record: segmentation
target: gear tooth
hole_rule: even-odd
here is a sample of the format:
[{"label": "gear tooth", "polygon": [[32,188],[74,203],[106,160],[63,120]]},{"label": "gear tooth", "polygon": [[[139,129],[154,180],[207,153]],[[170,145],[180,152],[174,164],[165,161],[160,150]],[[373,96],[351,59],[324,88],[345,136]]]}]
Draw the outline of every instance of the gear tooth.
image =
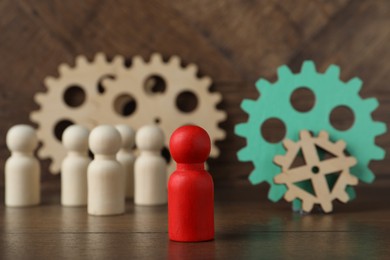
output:
[{"label": "gear tooth", "polygon": [[197,66],[194,64],[189,64],[185,69],[187,72],[193,75],[197,75],[196,74],[198,70]]},{"label": "gear tooth", "polygon": [[293,201],[295,198],[294,193],[289,190],[288,189],[284,196],[285,200],[289,202]]},{"label": "gear tooth", "polygon": [[268,81],[262,78],[260,79],[255,83],[257,84],[255,84],[257,89],[260,93],[266,89],[267,89],[271,87],[271,83]]},{"label": "gear tooth", "polygon": [[303,200],[302,203],[302,209],[306,212],[311,212],[312,209],[314,205],[311,201],[305,200]]},{"label": "gear tooth", "polygon": [[235,134],[241,137],[246,137],[249,130],[249,127],[247,123],[240,123],[235,126],[235,131],[234,129]]},{"label": "gear tooth", "polygon": [[349,177],[348,184],[351,185],[357,185],[358,183],[358,178],[350,174],[349,173]]},{"label": "gear tooth", "polygon": [[241,108],[248,114],[249,114],[253,111],[255,111],[256,103],[256,101],[248,99],[244,99],[241,103]]},{"label": "gear tooth", "polygon": [[246,162],[251,160],[252,159],[250,151],[246,148],[248,147],[244,147],[244,148],[238,151],[237,155],[239,160],[243,162]]},{"label": "gear tooth", "polygon": [[356,77],[354,78],[353,78],[346,83],[346,84],[349,90],[350,88],[352,93],[353,91],[356,95],[357,94],[359,93],[361,89],[363,84],[362,80]]},{"label": "gear tooth", "polygon": [[344,151],[346,148],[346,142],[342,140],[340,140],[336,142],[335,145],[339,147],[340,150]]},{"label": "gear tooth", "polygon": [[268,197],[271,201],[275,202],[280,200],[286,194],[286,190],[287,190],[285,185],[272,185],[271,183],[270,189],[268,193]]},{"label": "gear tooth", "polygon": [[223,98],[222,99],[222,94],[218,92],[214,92],[210,95],[210,99],[212,99],[212,100],[215,105],[215,106],[221,102]]},{"label": "gear tooth", "polygon": [[69,65],[65,63],[61,64],[60,63],[58,70],[59,70],[59,74],[62,75],[66,75],[71,69]]},{"label": "gear tooth", "polygon": [[324,131],[321,131],[318,135],[319,138],[321,138],[329,140],[329,136],[328,132]]},{"label": "gear tooth", "polygon": [[315,64],[313,61],[309,60],[305,61],[304,61],[301,69],[301,73],[316,73],[316,69]]},{"label": "gear tooth", "polygon": [[327,213],[332,212],[333,210],[333,206],[331,202],[332,201],[325,200],[327,201],[322,201],[321,204],[321,206],[324,212]]},{"label": "gear tooth", "polygon": [[347,193],[348,192],[346,192],[343,190],[339,191],[339,195],[338,193],[337,199],[344,203],[345,203],[349,201],[349,197]]},{"label": "gear tooth", "polygon": [[293,74],[287,65],[284,65],[280,66],[277,70],[278,79],[285,78],[292,76]]},{"label": "gear tooth", "polygon": [[150,62],[153,63],[163,63],[163,59],[161,54],[159,53],[152,53],[151,55]]},{"label": "gear tooth", "polygon": [[338,78],[340,77],[340,67],[336,65],[333,64],[329,66],[325,73],[325,74],[327,77]]},{"label": "gear tooth", "polygon": [[292,140],[288,139],[285,139],[283,142],[283,146],[284,146],[286,150],[291,149],[292,149],[292,148],[295,144]]},{"label": "gear tooth", "polygon": [[179,67],[180,65],[180,58],[176,55],[172,55],[174,56],[171,56],[168,62],[171,66],[175,66]]},{"label": "gear tooth", "polygon": [[383,160],[385,157],[386,153],[384,149],[378,146],[376,146],[372,148],[371,154],[371,158],[374,160]]},{"label": "gear tooth", "polygon": [[36,122],[34,123],[39,123],[39,113],[38,111],[34,111],[32,112],[31,112],[29,116],[31,121]]},{"label": "gear tooth", "polygon": [[257,184],[261,183],[265,181],[265,180],[264,176],[265,177],[260,171],[258,168],[256,168],[250,173],[249,178],[250,182],[255,185],[256,184]]},{"label": "gear tooth", "polygon": [[300,139],[303,140],[310,139],[312,137],[309,132],[310,131],[305,130],[301,130],[303,131],[300,131],[299,136],[300,134]]},{"label": "gear tooth", "polygon": [[51,173],[55,175],[59,174],[59,173],[58,169],[53,161],[52,161],[49,167]]},{"label": "gear tooth", "polygon": [[379,103],[377,99],[375,98],[368,98],[364,100],[364,106],[366,107],[366,111],[369,111],[371,113],[376,110],[379,105]]},{"label": "gear tooth", "polygon": [[76,57],[76,67],[85,66],[87,66],[89,63],[86,57],[82,55],[80,55]]},{"label": "gear tooth", "polygon": [[38,154],[40,158],[48,158],[49,156],[49,154],[45,151],[44,147],[40,147],[42,148],[38,150]]},{"label": "gear tooth", "polygon": [[345,190],[349,196],[349,200],[352,200],[356,198],[356,193],[352,186],[347,186]]},{"label": "gear tooth", "polygon": [[117,55],[113,58],[112,63],[113,64],[119,67],[123,67],[125,63],[125,60],[123,56]]},{"label": "gear tooth", "polygon": [[[199,79],[199,83],[203,86],[205,86],[207,88],[211,86],[212,82],[211,78],[206,76],[204,77],[203,77]],[[213,92],[214,95],[214,93],[218,93],[221,94],[218,92]]]},{"label": "gear tooth", "polygon": [[374,122],[373,126],[372,127],[373,130],[372,130],[375,134],[376,135],[381,135],[387,132],[387,125],[385,123],[381,122]]},{"label": "gear tooth", "polygon": [[132,64],[133,68],[135,66],[142,66],[144,63],[144,61],[142,57],[138,55],[136,56],[134,56],[132,60]]},{"label": "gear tooth", "polygon": [[44,82],[44,84],[46,87],[47,88],[54,86],[56,81],[57,81],[57,79],[53,77],[49,76],[47,77],[45,77]]},{"label": "gear tooth", "polygon": [[349,165],[347,166],[351,167],[357,164],[357,162],[356,158],[352,157],[347,157],[346,160],[347,160],[346,165]]},{"label": "gear tooth", "polygon": [[227,113],[221,110],[217,110],[218,112],[216,113],[217,117],[217,121],[220,122],[222,122],[226,120],[227,118]]},{"label": "gear tooth", "polygon": [[367,167],[364,171],[365,172],[360,172],[362,173],[358,176],[357,177],[363,182],[368,183],[372,183],[374,181],[375,177],[375,176],[372,171],[372,170]]},{"label": "gear tooth", "polygon": [[44,100],[46,95],[42,93],[37,93],[34,97],[35,102],[39,104],[42,104]]},{"label": "gear tooth", "polygon": [[106,55],[104,53],[100,52],[99,52],[95,55],[94,59],[94,63],[106,63],[107,61]]},{"label": "gear tooth", "polygon": [[274,160],[273,160],[275,164],[277,164],[279,166],[283,167],[285,159],[285,156],[280,155],[276,155],[274,158]]},{"label": "gear tooth", "polygon": [[215,131],[215,139],[220,140],[225,139],[226,137],[226,132],[219,128],[218,127]]},{"label": "gear tooth", "polygon": [[285,174],[281,173],[277,175],[276,175],[273,180],[275,182],[273,183],[280,184],[284,184],[285,182]]}]

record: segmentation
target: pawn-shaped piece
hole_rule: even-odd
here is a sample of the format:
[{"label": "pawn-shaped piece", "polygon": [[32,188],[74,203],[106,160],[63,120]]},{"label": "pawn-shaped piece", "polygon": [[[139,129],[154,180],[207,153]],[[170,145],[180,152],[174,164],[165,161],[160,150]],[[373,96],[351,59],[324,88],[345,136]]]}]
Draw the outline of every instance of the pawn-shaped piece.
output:
[{"label": "pawn-shaped piece", "polygon": [[97,215],[101,216],[106,215],[115,215],[124,213],[125,209],[125,204],[124,185],[125,175],[123,166],[116,160],[116,154],[119,150],[121,145],[121,138],[119,133],[113,126],[107,125],[100,125],[92,130],[89,137],[89,145],[91,150],[94,154],[94,160],[88,165],[88,213],[91,215]]},{"label": "pawn-shaped piece", "polygon": [[65,129],[62,138],[63,145],[68,151],[67,155],[63,161],[61,167],[61,204],[64,206],[83,206],[87,205],[87,171],[90,160],[88,153],[88,142],[89,130],[83,126],[77,125],[72,125]]},{"label": "pawn-shaped piece", "polygon": [[16,125],[9,129],[6,138],[7,145],[11,152],[11,157],[6,161],[5,168],[5,202],[6,206],[12,206],[19,207],[36,205],[40,203],[40,178],[41,172],[39,161],[32,155],[38,144],[38,140],[35,131],[31,126],[25,125]]},{"label": "pawn-shaped piece", "polygon": [[135,180],[135,185],[134,202],[138,205],[159,205],[167,203],[166,174],[167,167],[166,162],[162,156],[161,153],[164,143],[164,135],[161,129],[154,125],[147,125],[142,127],[137,131],[136,138],[136,144],[140,152],[138,157],[135,162],[134,174]]},{"label": "pawn-shaped piece", "polygon": [[206,131],[198,126],[189,125],[183,126],[175,130],[170,139],[170,151],[173,158],[177,163],[177,168],[170,177],[168,184],[168,215],[169,237],[171,240],[185,242],[195,242],[206,241],[214,239],[214,189],[212,177],[204,168],[204,164],[210,153],[210,138]]},{"label": "pawn-shaped piece", "polygon": [[135,139],[135,131],[130,127],[126,125],[122,124],[120,125],[116,125],[116,128],[119,132],[121,136],[122,142],[122,146],[118,153],[116,157],[118,161],[122,164],[125,170],[125,194],[126,198],[134,198],[134,165],[135,157],[133,154],[132,149],[134,145]]}]

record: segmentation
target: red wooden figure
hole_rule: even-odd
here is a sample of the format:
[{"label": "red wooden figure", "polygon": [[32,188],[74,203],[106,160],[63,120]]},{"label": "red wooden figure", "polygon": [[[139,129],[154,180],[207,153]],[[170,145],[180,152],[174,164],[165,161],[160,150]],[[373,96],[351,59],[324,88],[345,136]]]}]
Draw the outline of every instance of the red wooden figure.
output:
[{"label": "red wooden figure", "polygon": [[173,158],[177,163],[177,169],[170,177],[168,185],[168,198],[169,238],[174,241],[189,242],[205,241],[214,239],[214,189],[212,177],[204,168],[204,164],[210,153],[210,138],[205,130],[197,126],[187,125],[179,128],[175,130],[170,139],[170,151]]}]

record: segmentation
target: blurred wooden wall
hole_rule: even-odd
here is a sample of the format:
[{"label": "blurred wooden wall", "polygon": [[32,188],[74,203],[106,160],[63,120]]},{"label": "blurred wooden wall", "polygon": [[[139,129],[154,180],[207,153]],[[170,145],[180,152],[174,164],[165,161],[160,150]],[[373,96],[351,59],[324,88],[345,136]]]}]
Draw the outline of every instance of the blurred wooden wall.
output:
[{"label": "blurred wooden wall", "polygon": [[[58,76],[57,66],[63,62],[73,65],[76,56],[82,54],[91,59],[98,52],[104,52],[110,57],[119,54],[129,58],[138,55],[148,58],[151,53],[157,51],[168,57],[175,54],[181,56],[185,63],[194,63],[199,66],[201,74],[210,76],[214,82],[213,89],[222,93],[224,100],[218,107],[227,111],[228,119],[220,125],[227,131],[227,139],[218,143],[223,155],[209,163],[216,183],[228,182],[247,182],[247,177],[252,168],[251,163],[239,163],[236,158],[236,152],[245,145],[245,140],[235,136],[233,130],[235,124],[246,121],[247,116],[239,107],[242,98],[258,98],[254,83],[260,76],[275,81],[277,67],[285,63],[298,72],[303,60],[310,59],[315,61],[320,71],[324,71],[331,63],[342,67],[341,77],[344,81],[358,75],[365,83],[361,93],[363,97],[377,96],[381,105],[374,115],[374,119],[386,122],[390,120],[390,0],[347,0],[223,1],[190,0],[186,1],[128,1],[124,0],[108,1],[92,0],[48,1],[24,1],[2,0],[0,4],[0,152],[1,184],[3,180],[4,162],[9,155],[5,143],[5,132],[14,124],[29,123],[29,113],[39,107],[33,100],[33,95],[44,90],[43,80],[47,75]],[[385,175],[390,167],[388,156],[385,161],[371,163],[372,169],[379,175]],[[52,176],[47,172],[48,161],[43,161],[44,182],[58,180],[59,176]],[[377,143],[388,150],[390,145],[389,134],[378,138]]]}]

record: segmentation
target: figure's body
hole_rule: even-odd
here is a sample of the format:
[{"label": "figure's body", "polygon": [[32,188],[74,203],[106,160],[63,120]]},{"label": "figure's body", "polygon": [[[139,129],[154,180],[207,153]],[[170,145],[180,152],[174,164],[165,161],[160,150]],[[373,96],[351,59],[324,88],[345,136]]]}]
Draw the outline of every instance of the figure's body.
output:
[{"label": "figure's body", "polygon": [[140,205],[159,205],[167,203],[166,172],[167,165],[165,160],[161,155],[161,150],[164,143],[164,136],[162,131],[156,126],[152,125],[148,125],[138,129],[136,136],[136,144],[139,149],[140,153],[135,162],[134,174],[135,180],[135,204]]},{"label": "figure's body", "polygon": [[94,160],[88,165],[88,213],[92,215],[113,215],[125,213],[125,203],[124,184],[125,176],[123,167],[116,159],[116,154],[120,148],[121,142],[120,134],[114,127],[107,125],[102,125],[94,128],[89,137],[89,145],[91,150],[95,156]]},{"label": "figure's body", "polygon": [[6,139],[7,145],[11,152],[11,157],[6,161],[5,168],[5,202],[6,206],[20,207],[36,205],[40,203],[40,178],[41,172],[39,161],[32,155],[38,144],[37,136],[34,129],[27,125],[15,125],[8,131]]},{"label": "figure's body", "polygon": [[177,163],[177,167],[176,171],[172,173],[168,183],[168,200],[169,238],[174,241],[191,242],[205,241],[214,239],[214,190],[212,177],[204,168],[204,164],[210,152],[210,139],[206,131],[199,127],[195,126],[184,126],[177,129],[172,135],[170,141],[170,149],[172,157]]},{"label": "figure's body", "polygon": [[122,142],[122,146],[116,156],[117,160],[121,163],[125,170],[125,194],[126,198],[134,198],[134,167],[135,157],[132,151],[134,145],[135,137],[135,131],[127,125],[117,125],[116,128],[119,132],[121,136]]},{"label": "figure's body", "polygon": [[61,204],[65,206],[83,206],[87,205],[87,172],[88,166],[91,160],[88,156],[88,137],[89,133],[88,129],[79,125],[72,125],[65,130],[62,137],[63,146],[69,151],[67,155],[64,159],[61,166]]}]

